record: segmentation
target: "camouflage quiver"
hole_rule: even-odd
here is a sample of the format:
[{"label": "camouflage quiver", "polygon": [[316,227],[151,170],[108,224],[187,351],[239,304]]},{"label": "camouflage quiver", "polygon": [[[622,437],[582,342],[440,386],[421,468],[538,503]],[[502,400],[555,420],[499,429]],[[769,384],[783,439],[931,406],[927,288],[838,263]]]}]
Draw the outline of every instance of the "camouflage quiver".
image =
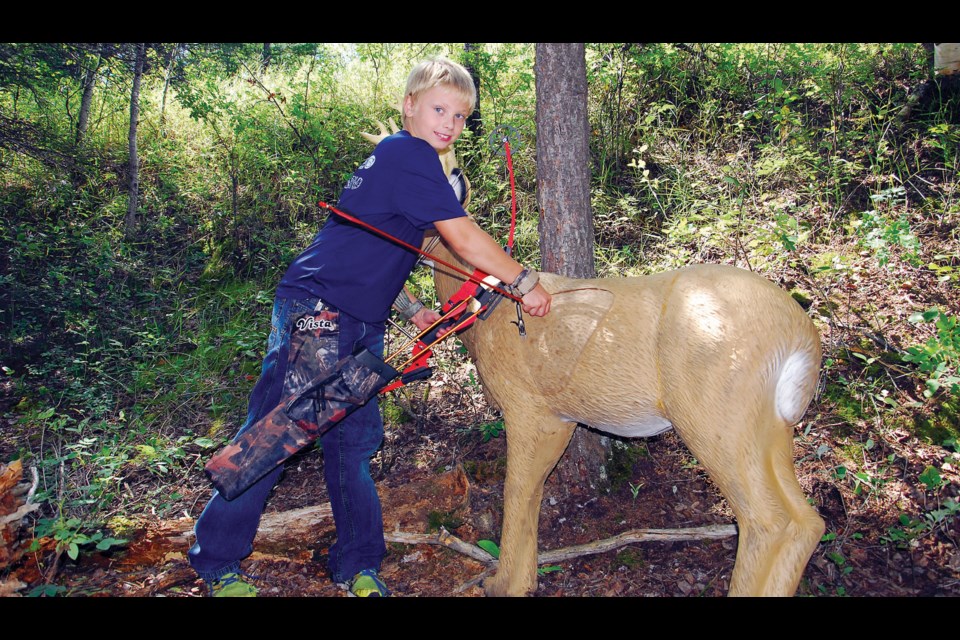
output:
[{"label": "camouflage quiver", "polygon": [[263,418],[251,426],[212,458],[204,468],[216,488],[225,499],[231,500],[298,451],[315,440],[345,417],[374,398],[383,386],[401,374],[366,349],[361,347],[351,355],[339,360],[332,369],[323,372],[297,388]]}]

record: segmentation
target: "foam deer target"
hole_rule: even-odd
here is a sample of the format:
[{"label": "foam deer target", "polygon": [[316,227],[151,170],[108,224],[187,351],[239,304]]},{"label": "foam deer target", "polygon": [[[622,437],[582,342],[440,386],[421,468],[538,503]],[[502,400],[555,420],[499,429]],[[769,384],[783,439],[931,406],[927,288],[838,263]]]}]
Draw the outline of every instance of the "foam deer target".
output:
[{"label": "foam deer target", "polygon": [[[795,474],[792,448],[793,426],[801,419],[816,390],[821,357],[819,334],[799,305],[784,291],[759,275],[731,266],[703,264],[644,277],[581,280],[543,273],[540,281],[553,296],[552,311],[544,318],[526,317],[526,338],[517,333],[514,304],[501,304],[488,319],[476,323],[460,337],[476,364],[487,397],[503,414],[508,448],[500,561],[496,574],[483,583],[487,595],[525,595],[536,589],[538,519],[544,483],[568,444],[578,422],[621,437],[649,437],[673,427],[722,492],[735,514],[740,534],[729,595],[793,596],[807,563],[825,529],[823,521],[807,501]],[[438,299],[446,300],[460,287],[462,277],[440,265],[434,267]],[[443,260],[461,262],[442,242],[433,251]]]}]

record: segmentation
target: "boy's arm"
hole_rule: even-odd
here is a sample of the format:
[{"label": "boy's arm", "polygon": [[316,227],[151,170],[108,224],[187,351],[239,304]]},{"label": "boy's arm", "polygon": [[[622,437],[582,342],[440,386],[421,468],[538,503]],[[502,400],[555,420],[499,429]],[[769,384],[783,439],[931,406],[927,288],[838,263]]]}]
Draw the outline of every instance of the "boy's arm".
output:
[{"label": "boy's arm", "polygon": [[[434,226],[453,251],[476,268],[494,276],[505,283],[515,283],[524,270],[523,266],[505,253],[500,245],[468,217],[459,217],[435,222]],[[544,316],[549,312],[552,298],[550,294],[538,283],[533,289],[522,296],[523,310],[533,316]]]}]

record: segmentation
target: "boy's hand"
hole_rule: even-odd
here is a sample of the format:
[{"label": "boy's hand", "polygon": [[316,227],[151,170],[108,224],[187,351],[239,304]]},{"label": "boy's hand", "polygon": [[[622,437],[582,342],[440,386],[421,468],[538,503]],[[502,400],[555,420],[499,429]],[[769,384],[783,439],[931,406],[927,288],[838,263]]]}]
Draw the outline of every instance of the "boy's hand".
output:
[{"label": "boy's hand", "polygon": [[425,330],[436,322],[441,318],[440,314],[434,310],[424,307],[417,312],[411,319],[411,322],[421,331]]},{"label": "boy's hand", "polygon": [[522,310],[532,316],[539,317],[545,316],[550,310],[552,300],[552,296],[538,283],[534,289],[522,297]]},{"label": "boy's hand", "polygon": [[[437,312],[431,309],[424,307],[411,318],[411,322],[414,323],[421,332],[426,330],[443,317]],[[451,325],[441,329],[437,332],[436,337],[438,338],[443,336],[447,333],[452,330],[455,324]]]}]

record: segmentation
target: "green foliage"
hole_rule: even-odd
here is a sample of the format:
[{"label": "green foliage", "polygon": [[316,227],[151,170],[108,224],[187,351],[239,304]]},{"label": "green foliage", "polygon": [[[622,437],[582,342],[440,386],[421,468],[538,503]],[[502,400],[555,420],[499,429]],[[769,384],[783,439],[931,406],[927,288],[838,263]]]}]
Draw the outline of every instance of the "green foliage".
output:
[{"label": "green foliage", "polygon": [[940,528],[947,529],[955,518],[960,517],[960,503],[951,499],[944,501],[943,507],[930,510],[920,518],[913,518],[905,514],[901,514],[898,519],[898,524],[888,528],[886,536],[881,539],[885,542],[893,544],[899,548],[907,548],[912,541],[929,534]]},{"label": "green foliage", "polygon": [[477,546],[479,547],[488,553],[495,559],[499,559],[500,551],[499,547],[494,541],[484,539],[477,542]]},{"label": "green foliage", "polygon": [[[482,443],[486,443],[494,439],[498,438],[505,433],[505,425],[502,418],[497,420],[483,422],[478,425],[468,426],[460,430],[465,434],[470,434],[474,437],[479,436]],[[471,381],[478,386],[480,385],[474,378],[471,371],[470,376]]]},{"label": "green foliage", "polygon": [[[488,553],[495,559],[499,559],[500,555],[500,547],[493,541],[484,539],[477,542],[477,546],[479,547]],[[546,565],[544,566],[538,567],[537,572],[540,577],[550,573],[562,571],[562,567],[555,565]]]},{"label": "green foliage", "polygon": [[938,334],[929,338],[925,344],[908,347],[904,360],[914,363],[926,377],[924,395],[930,397],[942,389],[956,396],[960,391],[960,378],[956,369],[960,363],[960,328],[957,317],[944,314],[939,308],[931,308],[924,312],[919,312],[910,316],[909,321],[916,324],[933,322]]},{"label": "green foliage", "polygon": [[920,414],[914,417],[912,430],[920,438],[934,444],[942,444],[945,448],[952,445],[948,443],[955,442],[960,435],[960,409],[958,405],[960,399],[954,394],[947,398],[942,396],[931,398],[935,401],[930,412]]},{"label": "green foliage", "polygon": [[880,464],[874,472],[862,471],[851,471],[841,464],[834,471],[835,478],[841,482],[849,481],[853,486],[853,493],[858,496],[862,495],[867,496],[878,493],[893,475],[888,464],[893,462],[892,453],[886,464]]},{"label": "green foliage", "polygon": [[505,429],[503,419],[495,421],[489,422],[480,425],[479,429],[482,441],[487,442],[494,438],[500,437],[503,433]]},{"label": "green foliage", "polygon": [[[843,547],[847,539],[858,540],[863,539],[863,534],[855,532],[847,536],[842,537],[833,531],[825,533],[822,537],[821,542],[824,546],[824,556],[832,563],[838,574],[840,579],[849,578],[855,569],[848,561],[843,551]],[[848,595],[846,587],[841,584],[835,587],[834,594],[842,597]],[[822,594],[828,594],[828,586],[822,584],[817,587]]]},{"label": "green foliage", "polygon": [[102,531],[88,533],[88,526],[78,518],[45,518],[41,518],[35,526],[34,533],[36,537],[33,544],[34,549],[39,546],[37,538],[52,537],[56,542],[56,552],[60,553],[65,551],[70,559],[77,560],[82,548],[93,546],[96,551],[105,551],[112,548],[125,545],[127,540],[105,536]]},{"label": "green foliage", "polygon": [[[918,251],[920,247],[919,242],[911,230],[906,214],[901,215],[893,220],[875,210],[862,212],[859,223],[855,223],[861,244],[874,252],[881,266],[887,265],[890,260],[890,248],[896,246],[902,247],[906,254],[906,259],[915,266],[919,265]],[[905,190],[901,187],[895,187],[871,196],[874,201],[880,202],[903,197]]]},{"label": "green foliage", "polygon": [[28,593],[28,597],[53,597],[66,594],[67,588],[63,586],[50,584],[41,584],[31,589]]},{"label": "green foliage", "polygon": [[933,491],[939,489],[944,485],[944,481],[938,470],[935,467],[928,465],[920,475],[919,480],[925,485],[927,489]]}]

